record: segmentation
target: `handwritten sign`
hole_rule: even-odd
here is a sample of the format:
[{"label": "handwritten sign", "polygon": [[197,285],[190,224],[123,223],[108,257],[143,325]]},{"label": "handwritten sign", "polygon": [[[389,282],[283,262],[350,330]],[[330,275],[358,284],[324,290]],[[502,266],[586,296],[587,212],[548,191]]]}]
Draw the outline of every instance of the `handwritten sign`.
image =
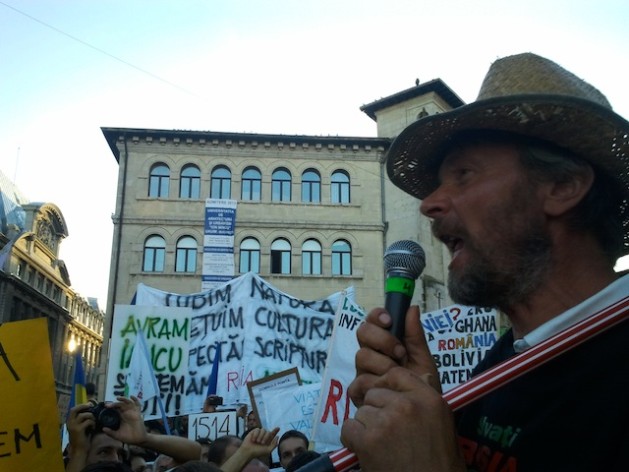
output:
[{"label": "handwritten sign", "polygon": [[[307,301],[284,293],[270,285],[256,274],[247,273],[214,290],[186,295],[166,292],[140,284],[137,290],[136,305],[176,307],[188,310],[187,318],[190,324],[190,338],[188,344],[189,363],[180,414],[199,412],[208,389],[208,380],[217,350],[217,343],[221,344],[218,374],[217,394],[223,397],[226,405],[249,402],[246,386],[248,382],[294,367],[298,368],[303,381],[319,383],[326,363],[328,347],[334,324],[334,315],[340,299],[340,291],[322,300]],[[167,406],[168,415],[173,415],[173,405]],[[353,288],[347,291],[353,297]],[[115,329],[112,336],[119,336]]]},{"label": "handwritten sign", "polygon": [[188,438],[193,440],[204,439],[206,438],[212,441],[221,436],[228,435],[239,435],[237,423],[237,413],[234,409],[229,411],[220,411],[209,413],[201,413],[189,415],[188,422]]},{"label": "handwritten sign", "polygon": [[471,371],[498,339],[498,314],[494,309],[472,307],[461,305],[452,305],[440,310],[426,313],[421,315],[421,321],[429,347],[438,369],[442,386],[444,392],[468,380],[471,376]]},{"label": "handwritten sign", "polygon": [[[188,373],[188,361],[190,330],[189,310],[184,308],[116,305],[112,327],[112,336],[105,398],[112,401],[116,396],[124,394],[130,362],[139,329],[143,331],[163,404],[173,417],[184,413],[184,398],[186,394],[186,377]],[[156,397],[144,403],[145,418],[155,418],[160,416]],[[195,412],[201,409],[202,402]]]},{"label": "handwritten sign", "polygon": [[64,468],[60,450],[61,441],[50,346],[48,338],[47,321],[44,317],[31,320],[7,323],[0,327],[0,407],[0,470],[13,471],[33,471],[44,470],[54,472],[63,472]]},{"label": "handwritten sign", "polygon": [[328,354],[328,362],[323,376],[321,389],[322,398],[315,416],[312,436],[315,450],[322,452],[332,451],[338,449],[342,446],[340,439],[341,428],[344,420],[354,415],[356,408],[348,397],[348,387],[355,377],[356,372],[354,358],[359,346],[356,336],[356,330],[364,322],[365,316],[364,311],[349,298],[344,296],[336,316],[334,330]]}]

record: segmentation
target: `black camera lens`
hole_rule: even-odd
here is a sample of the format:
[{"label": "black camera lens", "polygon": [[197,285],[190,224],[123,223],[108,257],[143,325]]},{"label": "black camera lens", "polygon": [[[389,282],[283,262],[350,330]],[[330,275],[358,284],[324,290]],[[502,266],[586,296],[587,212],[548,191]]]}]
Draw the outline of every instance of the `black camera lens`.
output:
[{"label": "black camera lens", "polygon": [[100,430],[105,427],[115,430],[119,429],[121,423],[121,419],[120,414],[116,409],[106,407],[104,402],[102,402],[89,409],[90,413],[95,417],[96,421],[96,429]]},{"label": "black camera lens", "polygon": [[104,408],[100,413],[97,418],[97,422],[103,427],[109,428],[113,430],[117,430],[120,428],[121,420],[120,414],[117,410],[110,408]]}]

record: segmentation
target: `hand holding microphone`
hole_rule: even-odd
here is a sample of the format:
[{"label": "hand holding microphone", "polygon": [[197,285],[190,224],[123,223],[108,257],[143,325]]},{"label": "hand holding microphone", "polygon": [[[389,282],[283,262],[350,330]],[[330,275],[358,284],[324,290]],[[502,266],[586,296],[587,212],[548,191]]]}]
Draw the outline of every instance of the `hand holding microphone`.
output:
[{"label": "hand holding microphone", "polygon": [[[405,317],[412,299],[416,280],[425,268],[425,254],[422,248],[416,242],[405,240],[392,243],[384,253],[384,263],[387,277],[385,287],[385,308],[391,317],[392,323],[389,330],[397,339],[402,340],[404,336]],[[297,472],[342,472],[351,470],[357,467],[357,457],[345,447],[326,455],[322,455],[314,461],[300,468]]]}]

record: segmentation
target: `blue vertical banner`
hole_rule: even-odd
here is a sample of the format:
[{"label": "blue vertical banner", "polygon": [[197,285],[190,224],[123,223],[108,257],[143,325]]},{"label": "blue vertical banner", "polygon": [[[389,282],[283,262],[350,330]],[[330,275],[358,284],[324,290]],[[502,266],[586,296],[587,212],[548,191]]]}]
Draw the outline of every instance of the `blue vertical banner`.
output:
[{"label": "blue vertical banner", "polygon": [[209,290],[226,283],[235,276],[234,255],[234,237],[237,200],[227,199],[206,199],[205,214],[204,239],[202,271],[202,290]]}]

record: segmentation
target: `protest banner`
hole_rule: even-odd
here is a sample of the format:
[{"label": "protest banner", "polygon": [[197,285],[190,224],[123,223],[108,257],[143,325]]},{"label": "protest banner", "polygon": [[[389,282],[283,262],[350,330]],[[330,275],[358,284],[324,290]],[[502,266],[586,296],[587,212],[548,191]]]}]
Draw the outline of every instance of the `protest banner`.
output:
[{"label": "protest banner", "polygon": [[[190,334],[190,326],[189,309],[183,308],[156,306],[116,305],[114,311],[111,346],[108,367],[105,400],[114,400],[116,396],[124,395],[128,384],[133,353],[138,342],[138,333],[142,331],[160,395],[149,398],[144,404],[144,416],[149,419],[161,417],[158,397],[162,399],[165,410],[172,416],[188,413],[184,409],[185,388],[188,371],[188,357]],[[201,410],[200,406],[194,412]]]},{"label": "protest banner", "polygon": [[349,385],[355,377],[355,371],[354,357],[359,348],[355,332],[365,319],[365,312],[349,298],[344,296],[337,312],[333,333],[328,354],[328,358],[321,385],[322,398],[314,418],[314,424],[312,436],[315,450],[322,452],[332,451],[341,447],[340,438],[341,428],[344,420],[354,415],[356,409],[349,398],[347,391]]},{"label": "protest banner", "polygon": [[[165,322],[164,333],[156,350],[153,360],[161,396],[164,400],[167,416],[173,416],[200,412],[208,387],[210,375],[219,344],[220,350],[217,386],[217,394],[223,397],[226,405],[250,403],[246,383],[294,367],[298,367],[302,380],[309,382],[320,382],[325,366],[329,341],[333,329],[335,312],[341,297],[341,291],[321,300],[307,301],[285,294],[267,283],[256,274],[247,273],[213,290],[192,294],[175,294],[139,284],[136,293],[136,305],[124,308],[127,313],[134,313],[134,322],[153,326]],[[115,313],[106,394],[107,400],[123,390],[124,363],[131,352],[135,337],[127,315],[121,323]],[[160,311],[144,314],[138,309],[143,306],[181,309],[178,322],[162,320]],[[172,372],[168,369],[160,371],[157,364],[169,360],[169,355],[174,355],[173,362],[179,361],[179,349],[187,349],[185,360],[181,356],[181,364],[187,362],[187,371]],[[150,407],[145,410],[145,418],[156,417],[156,408]],[[185,341],[179,333],[185,325],[190,336]],[[348,297],[353,297],[353,288],[346,290]],[[122,311],[122,306],[116,306],[116,312]]]},{"label": "protest banner", "polygon": [[421,314],[421,321],[429,347],[438,369],[443,392],[445,392],[469,379],[473,369],[498,339],[498,311],[488,308],[482,308],[459,305],[451,305],[443,309]]},{"label": "protest banner", "polygon": [[275,426],[270,422],[266,416],[266,409],[264,405],[263,391],[268,390],[274,390],[288,387],[293,388],[302,384],[300,378],[298,368],[291,368],[247,383],[247,387],[251,404],[261,426],[267,429],[271,429]]},{"label": "protest banner", "polygon": [[188,438],[192,440],[204,439],[208,439],[212,441],[221,436],[228,435],[240,435],[241,431],[238,430],[237,414],[236,410],[231,410],[227,411],[219,411],[208,413],[204,413],[190,414],[188,418]]},{"label": "protest banner", "polygon": [[30,320],[6,323],[0,326],[0,416],[0,471],[38,471],[63,472],[64,468],[60,449],[61,441],[50,346],[46,318],[39,318]]}]

